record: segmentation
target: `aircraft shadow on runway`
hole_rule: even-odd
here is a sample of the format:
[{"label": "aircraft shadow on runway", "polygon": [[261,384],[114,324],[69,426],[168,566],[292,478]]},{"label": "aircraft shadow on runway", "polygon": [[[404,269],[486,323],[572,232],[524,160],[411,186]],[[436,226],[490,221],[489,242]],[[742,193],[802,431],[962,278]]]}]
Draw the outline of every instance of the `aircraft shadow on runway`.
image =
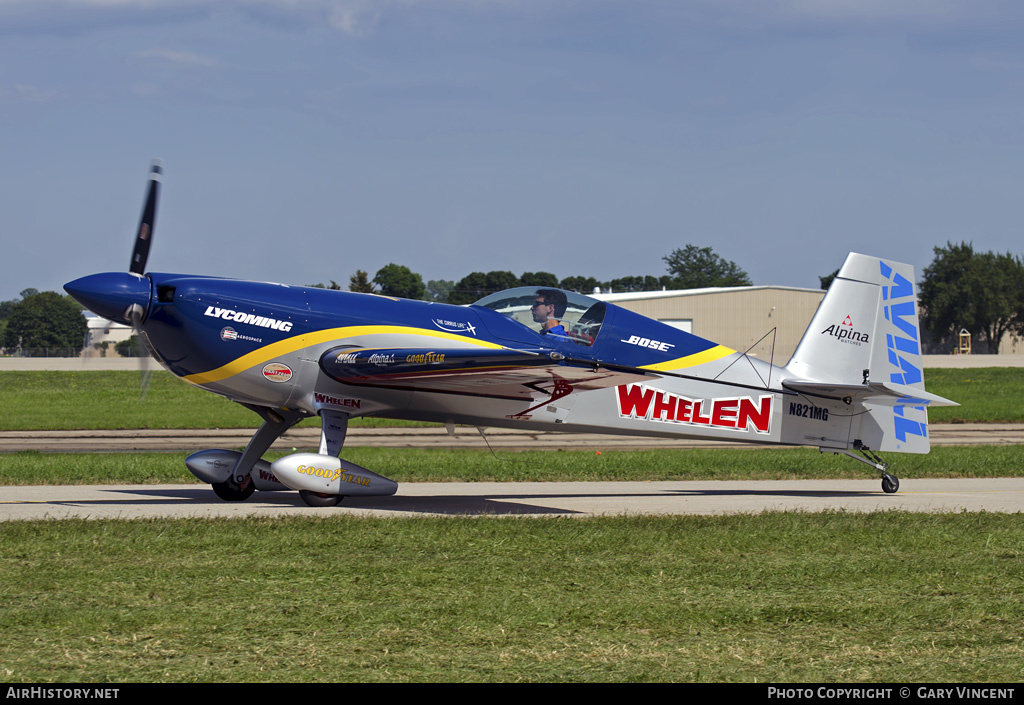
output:
[{"label": "aircraft shadow on runway", "polygon": [[[732,489],[683,490],[636,493],[510,493],[481,496],[451,495],[371,497],[347,497],[339,507],[348,509],[446,515],[572,515],[589,513],[572,509],[523,503],[530,500],[626,499],[680,497],[747,497],[820,499],[825,498],[845,499],[881,495],[876,491],[757,490],[736,488]],[[131,494],[133,498],[67,502],[66,504],[128,505],[140,503],[166,505],[226,505],[207,488],[198,487],[194,489],[153,489],[112,490],[112,492]],[[288,508],[308,509],[296,492],[260,492],[248,501],[260,504]]]}]

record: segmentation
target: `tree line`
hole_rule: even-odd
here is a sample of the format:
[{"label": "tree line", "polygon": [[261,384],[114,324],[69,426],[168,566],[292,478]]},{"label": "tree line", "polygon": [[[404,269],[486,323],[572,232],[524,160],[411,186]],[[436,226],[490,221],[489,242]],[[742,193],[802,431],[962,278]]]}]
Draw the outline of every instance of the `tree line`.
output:
[{"label": "tree line", "polygon": [[972,243],[962,242],[958,244],[948,242],[945,247],[934,247],[934,260],[924,271],[919,290],[919,299],[922,311],[921,323],[928,337],[929,347],[936,352],[949,352],[956,346],[961,329],[971,334],[973,352],[996,353],[1007,334],[1024,335],[1024,259],[1011,253],[975,252]]},{"label": "tree line", "polygon": [[[951,243],[935,248],[933,262],[925,268],[918,288],[923,336],[927,352],[948,353],[956,346],[961,329],[971,333],[974,351],[995,353],[1008,334],[1024,336],[1024,259],[1011,253],[975,252],[972,242]],[[580,275],[561,278],[550,272],[525,272],[518,276],[509,271],[472,272],[458,281],[424,280],[405,266],[392,263],[381,268],[372,278],[363,269],[350,276],[348,290],[454,304],[467,304],[500,290],[521,286],[553,287],[588,293],[597,288],[621,292],[751,285],[748,275],[738,265],[717,255],[710,247],[685,246],[663,257],[668,274],[627,276],[607,281]],[[6,354],[44,354],[50,350],[65,350],[69,356],[78,355],[85,343],[88,328],[80,305],[68,296],[26,288],[16,300],[0,301],[0,341]],[[824,290],[837,272],[819,277]],[[127,344],[120,344],[118,354],[131,355]],[[342,286],[333,280],[329,285],[312,285],[341,290]]]},{"label": "tree line", "polygon": [[[577,275],[561,278],[553,273],[544,271],[526,272],[518,275],[506,270],[479,271],[470,273],[459,280],[431,280],[424,282],[421,276],[403,265],[391,263],[380,269],[371,280],[367,271],[359,270],[350,277],[349,290],[460,305],[472,303],[492,293],[520,286],[532,286],[558,288],[588,294],[597,289],[604,291],[627,292],[714,287],[746,286],[751,284],[749,277],[736,263],[724,259],[708,247],[700,247],[690,244],[662,258],[666,265],[667,275],[631,275],[608,280],[600,280],[591,276]],[[328,288],[341,288],[335,281]]]}]

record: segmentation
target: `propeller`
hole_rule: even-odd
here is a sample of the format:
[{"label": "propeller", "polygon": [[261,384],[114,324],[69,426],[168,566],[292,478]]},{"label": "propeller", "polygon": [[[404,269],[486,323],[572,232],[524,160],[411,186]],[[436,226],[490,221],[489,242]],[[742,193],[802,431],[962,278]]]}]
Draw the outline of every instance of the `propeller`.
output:
[{"label": "propeller", "polygon": [[150,166],[148,191],[137,232],[129,270],[132,273],[140,275],[144,274],[151,244],[156,214],[159,189],[163,171],[162,164],[159,160],[153,160]]},{"label": "propeller", "polygon": [[[140,276],[144,275],[151,245],[163,168],[161,160],[153,160],[150,167],[148,190],[136,235],[129,271]],[[142,327],[143,320],[147,311],[137,303],[133,303],[125,310],[125,316],[131,323],[138,343],[145,348],[146,354],[139,356],[140,366],[140,391],[141,401],[144,401],[152,379],[152,372],[149,360],[153,356],[154,352]]]},{"label": "propeller", "polygon": [[150,378],[148,358],[156,356],[143,327],[153,296],[151,279],[144,275],[152,239],[159,190],[163,169],[160,160],[153,160],[150,166],[147,194],[135,240],[129,272],[112,272],[90,275],[65,284],[64,289],[86,308],[107,319],[132,326],[138,340],[146,349],[148,354],[140,356],[141,392],[144,400]]}]

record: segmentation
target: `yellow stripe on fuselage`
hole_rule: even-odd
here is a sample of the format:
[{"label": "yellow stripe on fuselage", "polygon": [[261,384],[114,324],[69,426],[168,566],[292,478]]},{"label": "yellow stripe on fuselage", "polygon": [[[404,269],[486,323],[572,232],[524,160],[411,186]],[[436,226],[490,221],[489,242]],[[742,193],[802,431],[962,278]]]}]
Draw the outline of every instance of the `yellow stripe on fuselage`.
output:
[{"label": "yellow stripe on fuselage", "polygon": [[641,366],[640,369],[655,371],[663,371],[667,372],[687,368],[714,361],[727,356],[735,352],[735,351],[719,344],[702,352],[660,363],[649,365]]},{"label": "yellow stripe on fuselage", "polygon": [[504,349],[502,345],[460,335],[427,329],[404,326],[372,325],[368,326],[354,326],[320,330],[289,338],[259,348],[215,369],[182,377],[184,381],[197,385],[218,382],[262,363],[285,356],[307,347],[364,335],[395,334],[435,338],[472,344],[476,346],[491,349]]}]

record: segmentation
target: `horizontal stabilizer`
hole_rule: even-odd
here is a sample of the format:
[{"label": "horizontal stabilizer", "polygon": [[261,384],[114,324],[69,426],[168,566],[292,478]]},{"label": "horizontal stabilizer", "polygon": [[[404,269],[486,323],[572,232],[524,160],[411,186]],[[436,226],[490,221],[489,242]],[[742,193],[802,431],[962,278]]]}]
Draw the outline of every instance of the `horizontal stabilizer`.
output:
[{"label": "horizontal stabilizer", "polygon": [[861,385],[843,384],[830,384],[816,381],[788,380],[782,384],[783,388],[811,396],[833,399],[848,399],[885,405],[940,406],[959,406],[959,404],[912,386],[894,383],[870,382]]}]

